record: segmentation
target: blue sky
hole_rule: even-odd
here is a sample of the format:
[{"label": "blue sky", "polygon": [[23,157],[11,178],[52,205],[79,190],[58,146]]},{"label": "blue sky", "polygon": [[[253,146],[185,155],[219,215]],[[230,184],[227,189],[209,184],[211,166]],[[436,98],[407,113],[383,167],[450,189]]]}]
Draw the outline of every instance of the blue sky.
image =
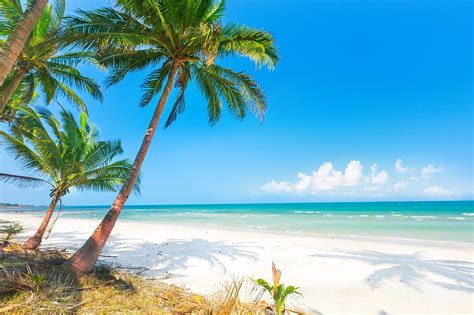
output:
[{"label": "blue sky", "polygon": [[[274,71],[256,69],[247,59],[226,60],[223,64],[252,73],[266,92],[269,107],[264,123],[250,116],[241,122],[225,114],[219,125],[210,128],[207,123],[205,103],[195,88],[191,87],[187,94],[186,110],[169,129],[158,131],[143,167],[142,195],[129,198],[129,204],[319,201],[473,199],[473,10],[471,1],[308,1],[228,0],[226,20],[266,29],[275,36],[282,59]],[[122,138],[126,158],[134,158],[154,107],[139,108],[140,82],[147,72],[132,74],[121,83],[106,90],[104,104],[87,99],[91,118],[98,126],[104,139]],[[48,189],[22,190],[10,185],[0,184],[0,201],[42,204],[48,203]],[[114,193],[73,192],[63,199],[69,205],[108,204],[112,202]],[[68,0],[69,11],[107,5],[109,1]],[[1,171],[22,173],[13,160],[1,151]],[[102,83],[106,74],[87,66],[84,71]]]}]

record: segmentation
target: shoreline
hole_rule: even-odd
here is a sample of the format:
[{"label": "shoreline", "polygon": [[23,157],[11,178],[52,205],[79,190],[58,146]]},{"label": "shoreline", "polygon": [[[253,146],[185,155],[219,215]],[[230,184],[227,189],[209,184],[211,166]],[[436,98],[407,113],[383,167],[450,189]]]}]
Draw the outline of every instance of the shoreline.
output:
[{"label": "shoreline", "polygon": [[[152,222],[140,220],[119,219],[119,221],[157,226],[169,226],[179,228],[193,228],[242,233],[247,233],[268,234],[276,236],[280,236],[284,235],[288,236],[305,237],[321,239],[339,239],[367,241],[371,242],[394,243],[403,243],[417,245],[447,246],[466,247],[474,247],[474,231],[473,234],[473,242],[458,241],[415,238],[409,237],[397,237],[373,235],[367,235],[347,234],[334,232],[330,233],[324,233],[286,230],[284,231],[273,231],[269,228],[247,227],[240,228],[229,226],[223,226],[216,224],[210,224],[199,226],[194,223],[186,223]],[[20,214],[18,215],[30,216],[33,218],[40,218],[40,216],[36,216],[28,211],[17,210],[3,211],[0,208],[0,220],[2,214],[10,215]],[[72,220],[99,221],[102,217],[96,219],[80,217],[72,217],[64,218],[60,216],[59,220],[67,219]],[[46,209],[40,209],[36,210],[31,210],[31,212],[39,213],[43,214]],[[54,220],[56,214],[53,217]]]},{"label": "shoreline", "polygon": [[[319,236],[258,231],[238,231],[207,226],[191,226],[133,221],[123,221],[119,219],[103,254],[112,257],[102,257],[102,261],[124,267],[140,267],[148,269],[142,274],[147,277],[158,277],[169,283],[185,286],[195,292],[209,294],[220,289],[222,283],[234,277],[262,277],[269,280],[271,260],[283,271],[282,280],[285,284],[299,286],[304,296],[304,305],[315,312],[335,314],[350,313],[377,314],[383,311],[389,314],[398,313],[472,313],[474,309],[472,301],[474,297],[474,244],[439,243],[435,241],[371,238],[372,239],[338,236]],[[49,239],[43,242],[43,247],[57,247],[75,250],[85,241],[100,220],[64,218],[60,217]],[[18,238],[23,239],[35,229],[41,218],[30,214],[0,212],[0,219],[20,222],[26,229]]]}]

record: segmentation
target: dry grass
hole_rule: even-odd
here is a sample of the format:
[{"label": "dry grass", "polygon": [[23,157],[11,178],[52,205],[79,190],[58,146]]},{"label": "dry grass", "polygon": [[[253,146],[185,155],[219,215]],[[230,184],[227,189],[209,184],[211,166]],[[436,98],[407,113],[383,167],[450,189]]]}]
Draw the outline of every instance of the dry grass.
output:
[{"label": "dry grass", "polygon": [[[35,313],[76,313],[81,314],[102,313],[183,314],[255,314],[257,305],[261,296],[254,287],[247,282],[238,280],[229,283],[222,292],[211,297],[203,297],[176,286],[166,284],[156,280],[152,280],[104,266],[98,267],[91,275],[78,279],[61,266],[68,255],[61,251],[27,251],[19,244],[11,243],[3,249],[3,255],[0,259],[0,313],[30,314]],[[240,300],[244,296],[246,301],[255,301],[252,303],[245,303]]]}]

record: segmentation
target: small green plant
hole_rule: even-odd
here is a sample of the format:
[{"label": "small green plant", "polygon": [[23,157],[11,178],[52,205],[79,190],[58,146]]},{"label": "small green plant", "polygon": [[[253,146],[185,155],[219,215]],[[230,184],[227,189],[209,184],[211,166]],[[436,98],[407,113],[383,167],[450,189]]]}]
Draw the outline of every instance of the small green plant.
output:
[{"label": "small green plant", "polygon": [[18,234],[22,231],[22,227],[20,224],[16,223],[4,222],[0,222],[0,234],[4,235],[3,240],[3,242],[8,242],[14,235]]},{"label": "small green plant", "polygon": [[256,280],[255,282],[269,292],[273,299],[274,303],[274,308],[277,315],[281,315],[284,310],[285,306],[285,302],[288,296],[293,295],[301,295],[301,293],[297,291],[298,288],[290,285],[286,286],[282,283],[280,283],[281,271],[277,269],[274,263],[272,261],[272,267],[273,285],[269,284],[268,282],[261,278]]},{"label": "small green plant", "polygon": [[27,274],[31,280],[33,285],[32,286],[37,292],[39,291],[42,285],[45,281],[45,277],[43,275],[33,271],[32,270],[29,266],[28,264],[27,267]]}]

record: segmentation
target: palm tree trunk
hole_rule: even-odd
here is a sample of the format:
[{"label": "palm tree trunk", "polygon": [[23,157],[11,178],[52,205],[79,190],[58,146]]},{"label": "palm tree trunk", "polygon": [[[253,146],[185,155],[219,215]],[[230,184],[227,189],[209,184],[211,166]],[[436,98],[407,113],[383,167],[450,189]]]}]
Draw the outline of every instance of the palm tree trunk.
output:
[{"label": "palm tree trunk", "polygon": [[14,72],[12,79],[5,87],[0,87],[0,114],[2,113],[10,98],[17,88],[23,79],[26,73],[26,71],[22,69],[18,69],[18,70]]},{"label": "palm tree trunk", "polygon": [[171,70],[167,79],[166,85],[160,98],[141,145],[134,162],[131,173],[119,192],[112,206],[102,221],[87,241],[66,263],[76,275],[82,275],[90,272],[93,268],[105,244],[109,237],[123,207],[129,196],[135,184],[139,174],[140,169],[147,153],[154,135],[165,105],[174,83],[174,79],[177,69],[177,65],[173,63]]},{"label": "palm tree trunk", "polygon": [[59,195],[58,193],[54,193],[50,204],[41,224],[34,235],[25,242],[23,246],[24,248],[32,250],[38,248],[41,243],[44,234],[54,211],[57,203],[59,199]]},{"label": "palm tree trunk", "polygon": [[49,0],[33,0],[28,7],[21,18],[13,29],[2,49],[0,49],[0,86],[2,86],[8,74],[22,50],[25,44],[43,12]]}]

